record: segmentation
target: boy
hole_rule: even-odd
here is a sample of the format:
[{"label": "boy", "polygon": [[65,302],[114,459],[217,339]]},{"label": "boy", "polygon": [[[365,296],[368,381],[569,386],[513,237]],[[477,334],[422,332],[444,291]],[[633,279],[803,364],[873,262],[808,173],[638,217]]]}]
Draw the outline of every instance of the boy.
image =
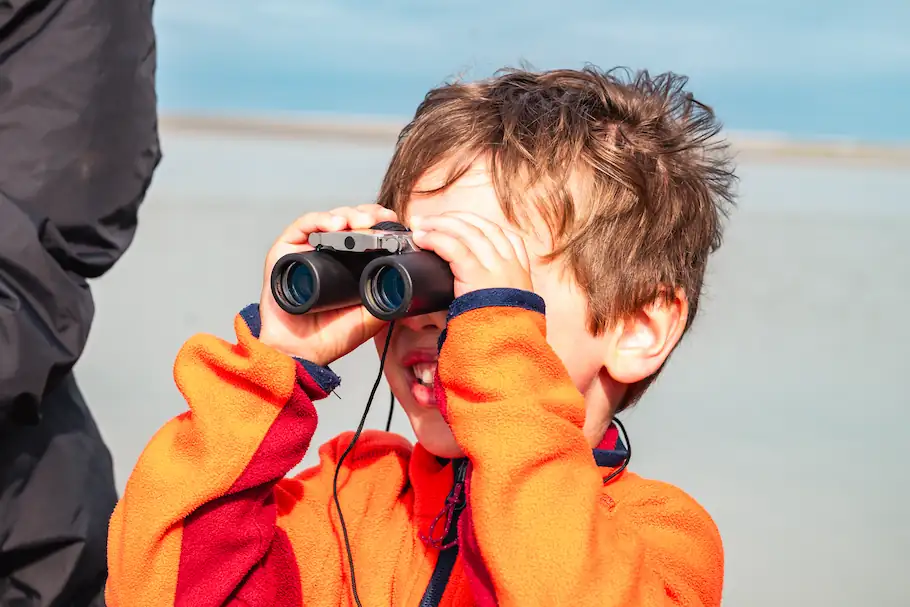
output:
[{"label": "boy", "polygon": [[[641,73],[628,82],[616,74],[587,69],[535,73],[509,70],[486,82],[445,86],[430,92],[402,133],[380,191],[379,204],[305,215],[286,230],[269,253],[260,304],[243,310],[235,322],[236,346],[206,335],[192,338],[178,354],[174,376],[191,409],[159,430],[141,457],[110,525],[108,602],[111,606],[180,605],[485,605],[520,606],[719,605],[724,562],[719,534],[708,514],[683,491],[624,471],[627,449],[618,439],[613,415],[634,403],[660,370],[694,316],[708,254],[720,244],[721,218],[731,199],[732,172],[711,111],[682,90],[684,79]],[[344,520],[342,527],[333,493],[334,467],[352,439],[349,432],[320,447],[320,464],[295,478],[284,477],[303,457],[317,424],[314,404],[340,383],[327,366],[373,336],[381,351],[389,328],[360,307],[303,316],[287,316],[271,298],[269,268],[285,253],[304,250],[311,232],[364,228],[395,219],[413,228],[415,242],[451,263],[456,299],[448,311],[399,320],[392,331],[384,373],[417,435],[416,447],[398,435],[365,430],[339,470],[337,494]]]}]

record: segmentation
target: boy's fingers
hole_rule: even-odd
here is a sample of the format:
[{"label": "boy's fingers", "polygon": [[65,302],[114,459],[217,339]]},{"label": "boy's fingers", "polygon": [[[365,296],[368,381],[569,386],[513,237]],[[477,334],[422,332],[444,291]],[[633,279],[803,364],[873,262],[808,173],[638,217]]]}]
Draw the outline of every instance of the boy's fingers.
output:
[{"label": "boy's fingers", "polygon": [[526,271],[530,271],[530,259],[523,238],[518,234],[509,230],[504,230],[505,236],[509,241],[513,251],[514,257]]},{"label": "boy's fingers", "polygon": [[[440,215],[419,219],[417,225],[418,230],[430,233],[444,233],[450,237],[459,240],[465,250],[470,252],[477,259],[483,262],[484,266],[495,267],[497,258],[501,257],[500,253],[490,239],[480,228],[450,215]],[[460,259],[446,259],[451,262],[456,262]]]},{"label": "boy's fingers", "polygon": [[343,215],[347,220],[347,229],[357,230],[370,228],[380,221],[375,216],[370,214],[352,209],[346,209]]},{"label": "boy's fingers", "polygon": [[344,229],[347,225],[347,220],[345,217],[327,212],[321,212],[317,213],[310,213],[302,216],[293,222],[282,234],[278,240],[281,242],[293,245],[303,245],[307,244],[309,234],[318,231],[328,231]]},{"label": "boy's fingers", "polygon": [[473,264],[479,265],[480,263],[475,254],[461,239],[442,231],[426,231],[420,230],[414,233],[414,241],[423,249],[433,251],[452,266],[453,272],[457,274],[458,268]]},{"label": "boy's fingers", "polygon": [[479,229],[484,235],[493,245],[496,249],[501,257],[505,259],[513,259],[516,257],[513,244],[506,235],[505,231],[498,225],[473,213],[459,211],[446,213],[442,216],[454,217]]},{"label": "boy's fingers", "polygon": [[340,207],[327,212],[318,212],[305,214],[297,219],[283,232],[277,241],[293,245],[306,245],[310,233],[314,232],[337,231],[348,229],[362,229],[369,228],[381,221],[395,220],[397,215],[392,211],[374,204],[369,204],[356,207]]},{"label": "boy's fingers", "polygon": [[368,229],[382,221],[394,220],[395,216],[394,213],[377,205],[360,205],[357,207],[340,207],[329,212],[347,218],[347,227],[351,229]]},{"label": "boy's fingers", "polygon": [[377,204],[363,204],[355,207],[358,210],[362,212],[367,213],[377,218],[378,221],[397,221],[397,215],[393,210],[383,207]]}]

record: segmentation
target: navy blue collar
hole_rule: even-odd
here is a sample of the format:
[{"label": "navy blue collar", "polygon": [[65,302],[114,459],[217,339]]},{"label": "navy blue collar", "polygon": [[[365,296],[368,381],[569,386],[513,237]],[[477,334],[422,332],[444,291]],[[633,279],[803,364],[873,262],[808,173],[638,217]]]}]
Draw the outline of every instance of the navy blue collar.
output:
[{"label": "navy blue collar", "polygon": [[630,451],[621,439],[617,425],[612,423],[599,446],[593,450],[593,454],[595,461],[599,467],[608,467],[615,468],[623,464],[630,457]]}]

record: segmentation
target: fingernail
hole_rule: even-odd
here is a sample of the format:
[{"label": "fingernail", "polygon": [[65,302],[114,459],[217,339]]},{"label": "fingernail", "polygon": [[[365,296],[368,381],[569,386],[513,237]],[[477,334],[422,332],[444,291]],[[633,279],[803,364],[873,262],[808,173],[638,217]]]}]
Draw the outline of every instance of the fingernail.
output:
[{"label": "fingernail", "polygon": [[419,239],[425,236],[426,232],[421,230],[417,230],[412,233],[413,237]]}]

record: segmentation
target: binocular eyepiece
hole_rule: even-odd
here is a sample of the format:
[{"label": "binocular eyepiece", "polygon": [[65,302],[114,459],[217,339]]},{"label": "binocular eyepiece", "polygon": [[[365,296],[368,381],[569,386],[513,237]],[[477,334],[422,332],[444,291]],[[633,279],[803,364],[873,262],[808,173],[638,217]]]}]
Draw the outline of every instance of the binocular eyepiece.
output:
[{"label": "binocular eyepiece", "polygon": [[282,309],[291,314],[306,314],[363,304],[373,316],[388,321],[447,309],[454,298],[452,273],[448,263],[433,252],[419,250],[415,245],[407,228],[395,222],[383,222],[370,229],[342,232],[314,233],[309,236],[309,243],[316,250],[288,254],[279,259],[271,273],[271,289],[273,297]]}]

